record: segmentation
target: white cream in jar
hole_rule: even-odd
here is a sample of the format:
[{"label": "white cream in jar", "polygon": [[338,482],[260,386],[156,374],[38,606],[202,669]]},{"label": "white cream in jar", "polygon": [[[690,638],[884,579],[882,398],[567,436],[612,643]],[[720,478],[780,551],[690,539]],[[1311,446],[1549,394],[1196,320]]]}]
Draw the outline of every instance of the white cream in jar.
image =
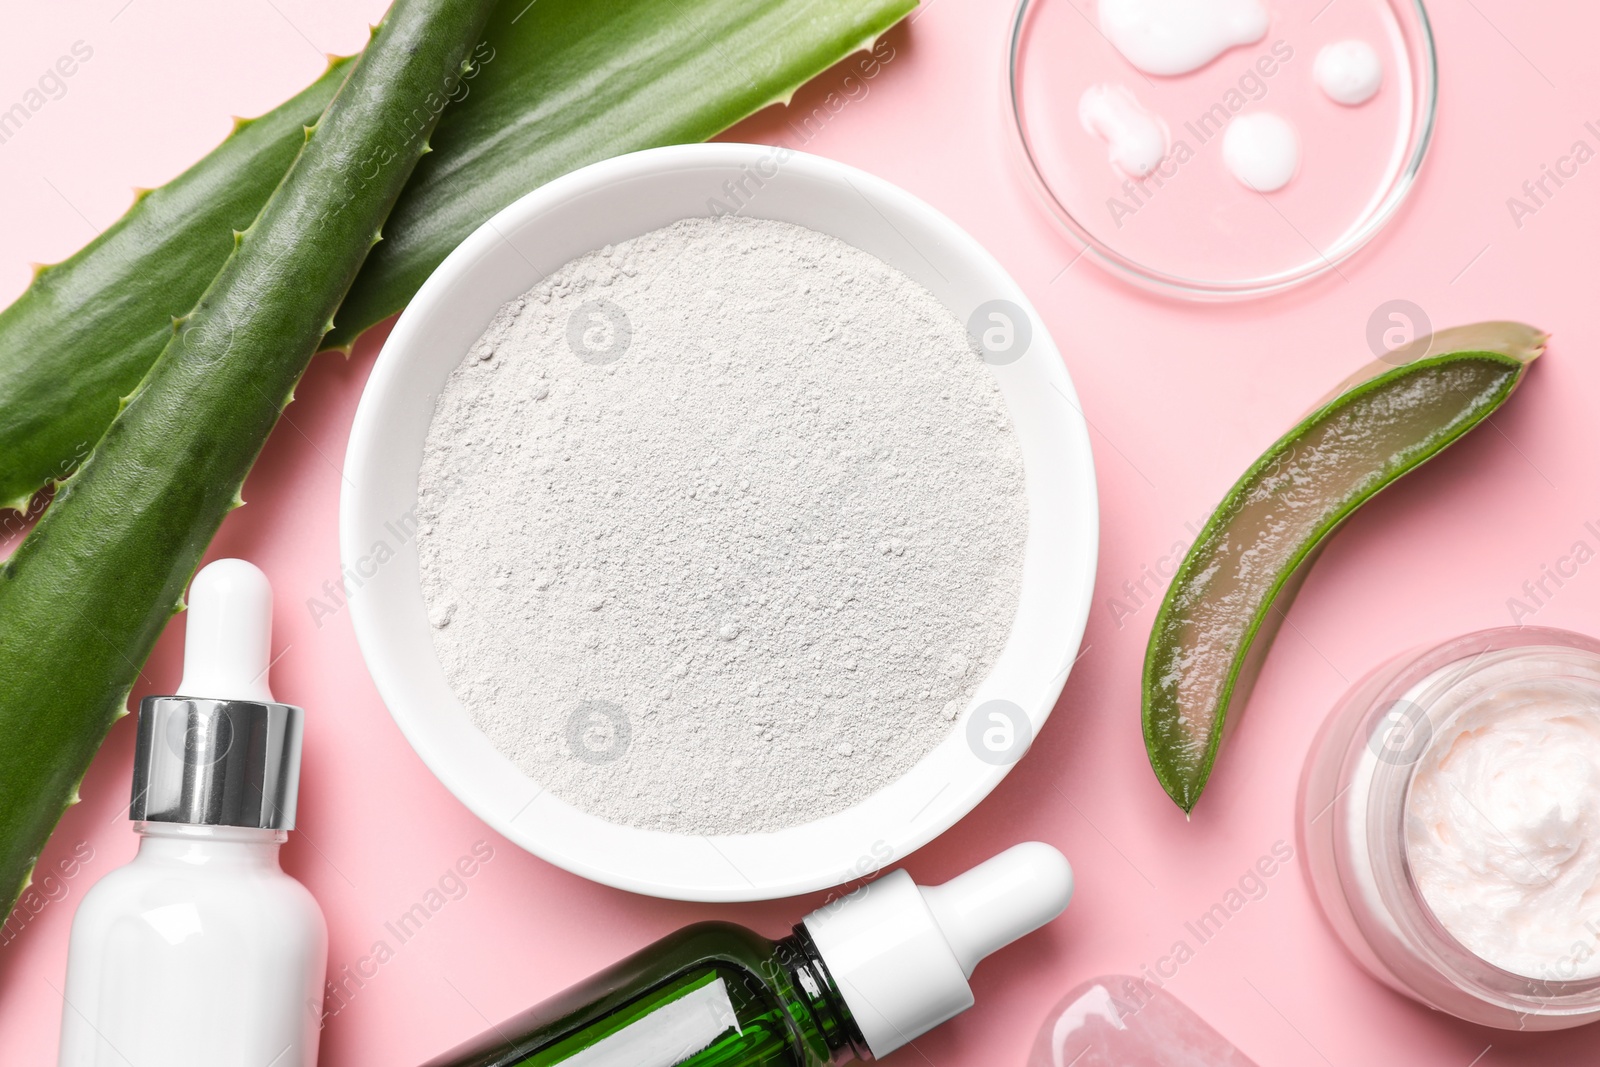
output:
[{"label": "white cream in jar", "polygon": [[1336,705],[1308,755],[1298,803],[1300,851],[1310,885],[1334,932],[1368,973],[1403,994],[1474,1023],[1520,1031],[1553,1030],[1600,1021],[1600,640],[1551,628],[1517,627],[1482,631],[1397,656],[1354,685]]},{"label": "white cream in jar", "polygon": [[1498,968],[1526,977],[1564,982],[1600,976],[1600,731],[1600,710],[1590,705],[1584,693],[1517,687],[1492,693],[1442,726],[1416,764],[1405,807],[1405,849],[1419,891],[1440,924],[1467,949]]}]

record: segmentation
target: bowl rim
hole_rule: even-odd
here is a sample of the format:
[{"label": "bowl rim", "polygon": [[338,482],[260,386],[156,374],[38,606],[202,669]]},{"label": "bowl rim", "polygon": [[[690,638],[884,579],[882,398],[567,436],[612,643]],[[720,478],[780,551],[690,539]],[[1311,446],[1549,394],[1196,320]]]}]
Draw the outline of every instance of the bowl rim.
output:
[{"label": "bowl rim", "polygon": [[[449,292],[498,243],[584,195],[613,184],[709,167],[736,172],[780,151],[785,171],[831,184],[849,186],[880,214],[886,206],[915,221],[948,255],[968,260],[993,291],[1016,303],[1032,320],[1041,371],[1067,402],[1060,430],[1075,442],[1070,455],[1061,457],[1062,480],[1073,483],[1073,506],[1081,511],[1081,555],[1072,579],[1082,598],[1062,611],[1070,641],[1061,666],[1027,709],[1034,736],[1050,713],[1078,656],[1093,599],[1099,539],[1097,490],[1088,425],[1060,354],[1041,319],[1013,279],[977,241],[936,209],[882,178],[827,158],[768,145],[715,142],[648,149],[591,164],[525,194],[478,227],[432,272],[399,318],[374,365],[357,409],[347,447],[339,516],[341,565],[347,573],[371,543],[364,539],[370,508],[363,469],[389,459],[378,446],[384,432],[383,394],[399,383],[415,338],[432,317],[448,313]],[[741,901],[775,899],[839,885],[863,877],[925,845],[973,810],[1001,781],[1016,762],[974,770],[954,803],[941,806],[950,816],[880,836],[890,855],[848,869],[835,858],[810,870],[733,887],[710,887],[621,871],[594,857],[558,850],[534,828],[486,802],[475,781],[423,735],[426,714],[413,705],[406,681],[385,667],[388,622],[369,597],[350,596],[350,614],[363,660],[389,713],[424,764],[460,802],[509,841],[559,867],[599,883],[656,897],[700,901]],[[714,850],[716,840],[772,839],[849,814],[903,785],[921,764],[850,808],[818,821],[765,834],[702,838]],[[923,763],[951,743],[967,719],[965,713]],[[628,835],[669,835],[606,823]],[[831,233],[820,221],[813,228]]]}]

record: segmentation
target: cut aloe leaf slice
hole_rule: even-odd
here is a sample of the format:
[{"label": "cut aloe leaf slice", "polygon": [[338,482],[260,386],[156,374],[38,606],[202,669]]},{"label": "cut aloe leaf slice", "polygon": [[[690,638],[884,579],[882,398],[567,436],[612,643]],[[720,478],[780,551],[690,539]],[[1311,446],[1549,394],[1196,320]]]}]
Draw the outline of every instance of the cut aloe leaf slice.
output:
[{"label": "cut aloe leaf slice", "polygon": [[1490,415],[1510,396],[1531,362],[1542,352],[1547,335],[1524,324],[1499,322],[1457,328],[1426,336],[1374,363],[1346,381],[1249,468],[1212,514],[1172,581],[1154,623],[1143,670],[1143,731],[1150,762],[1163,788],[1186,813],[1192,810],[1210,775],[1232,706],[1242,707],[1282,615],[1323,541],[1354,511],[1388,485],[1431,458]]}]

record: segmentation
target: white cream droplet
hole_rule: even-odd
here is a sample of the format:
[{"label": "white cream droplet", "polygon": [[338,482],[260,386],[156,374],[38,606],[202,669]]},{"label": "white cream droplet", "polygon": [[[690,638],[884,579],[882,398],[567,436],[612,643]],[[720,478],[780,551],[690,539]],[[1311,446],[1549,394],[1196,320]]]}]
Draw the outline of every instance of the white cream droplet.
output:
[{"label": "white cream droplet", "polygon": [[1142,107],[1131,91],[1121,85],[1095,84],[1085,90],[1079,101],[1079,118],[1085,130],[1107,142],[1110,162],[1129,176],[1142,177],[1150,173],[1167,153],[1168,129],[1162,120]]},{"label": "white cream droplet", "polygon": [[1260,40],[1265,35],[1271,18],[1262,0],[1099,0],[1099,21],[1102,32],[1130,63],[1148,74],[1177,75],[1201,68],[1228,49]]},{"label": "white cream droplet", "polygon": [[1320,50],[1314,64],[1314,79],[1329,98],[1343,105],[1354,106],[1364,103],[1375,95],[1382,84],[1383,70],[1379,57],[1370,44],[1360,40],[1347,40],[1327,45]]},{"label": "white cream droplet", "polygon": [[1226,164],[1235,177],[1247,187],[1263,193],[1276,191],[1286,185],[1295,175],[1299,160],[1299,140],[1294,126],[1278,115],[1268,112],[1258,112],[1237,116],[1228,126],[1224,136],[1223,153]]}]

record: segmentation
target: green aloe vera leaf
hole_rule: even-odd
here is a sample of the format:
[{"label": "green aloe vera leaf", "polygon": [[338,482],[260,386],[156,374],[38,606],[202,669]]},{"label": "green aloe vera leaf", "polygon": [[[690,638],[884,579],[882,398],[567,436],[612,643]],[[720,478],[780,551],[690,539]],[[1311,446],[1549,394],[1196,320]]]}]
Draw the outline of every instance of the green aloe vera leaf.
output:
[{"label": "green aloe vera leaf", "polygon": [[[916,0],[634,0],[622,5],[580,0],[505,0],[485,30],[476,76],[457,87],[433,137],[434,150],[421,163],[339,314],[327,346],[348,347],[361,332],[399,310],[447,253],[483,221],[527,191],[586,163],[637,149],[706,139],[769,103],[787,99],[798,86],[877,37],[915,7]],[[171,319],[190,308],[231,251],[227,232],[247,226],[299,151],[301,127],[315,121],[345,73],[341,62],[295,98],[237,131],[184,175],[144,197],[98,239],[60,265],[43,268],[28,291],[0,315],[0,505],[23,509],[36,488],[67,473],[95,442],[165,344]],[[431,110],[445,101],[438,93],[421,105]]]},{"label": "green aloe vera leaf", "polygon": [[1233,705],[1242,708],[1282,615],[1327,537],[1367,500],[1438,453],[1493,413],[1509,396],[1546,343],[1544,333],[1519,323],[1495,322],[1448,330],[1423,338],[1358,372],[1264,453],[1233,486],[1200,533],[1170,584],[1153,625],[1143,669],[1142,704],[1143,733],[1151,765],[1164,790],[1186,812],[1192,811],[1210,775]]},{"label": "green aloe vera leaf", "polygon": [[872,41],[916,7],[916,0],[638,0],[625,4],[597,5],[591,0],[506,0],[492,18],[487,38],[497,51],[458,108],[452,106],[435,139],[436,152],[424,159],[386,228],[386,237],[346,300],[330,343],[349,344],[364,330],[400,310],[447,253],[486,219],[536,186],[584,165],[628,151],[707,139],[765,106],[788,99],[801,84]]},{"label": "green aloe vera leaf", "polygon": [[236,121],[234,132],[202,162],[161,188],[140,192],[131,210],[83,249],[58,265],[37,267],[29,289],[0,314],[0,506],[25,510],[34,491],[50,480],[63,478],[84,458],[171,337],[173,319],[189,311],[233,249],[231,233],[247,228],[301,150],[304,128],[315,123],[349,72],[350,59],[337,59],[318,80],[292,100],[254,121]]},{"label": "green aloe vera leaf", "polygon": [[322,116],[302,133],[303,149],[253,222],[228,240],[233,250],[189,313],[173,324],[164,348],[81,468],[61,485],[50,507],[0,571],[0,732],[7,740],[0,748],[0,899],[13,902],[109,726],[120,715],[140,669],[224,516],[238,504],[241,485],[311,359],[426,145],[437,115],[417,108],[433,93],[471,73],[471,54],[494,0],[398,0]]}]

